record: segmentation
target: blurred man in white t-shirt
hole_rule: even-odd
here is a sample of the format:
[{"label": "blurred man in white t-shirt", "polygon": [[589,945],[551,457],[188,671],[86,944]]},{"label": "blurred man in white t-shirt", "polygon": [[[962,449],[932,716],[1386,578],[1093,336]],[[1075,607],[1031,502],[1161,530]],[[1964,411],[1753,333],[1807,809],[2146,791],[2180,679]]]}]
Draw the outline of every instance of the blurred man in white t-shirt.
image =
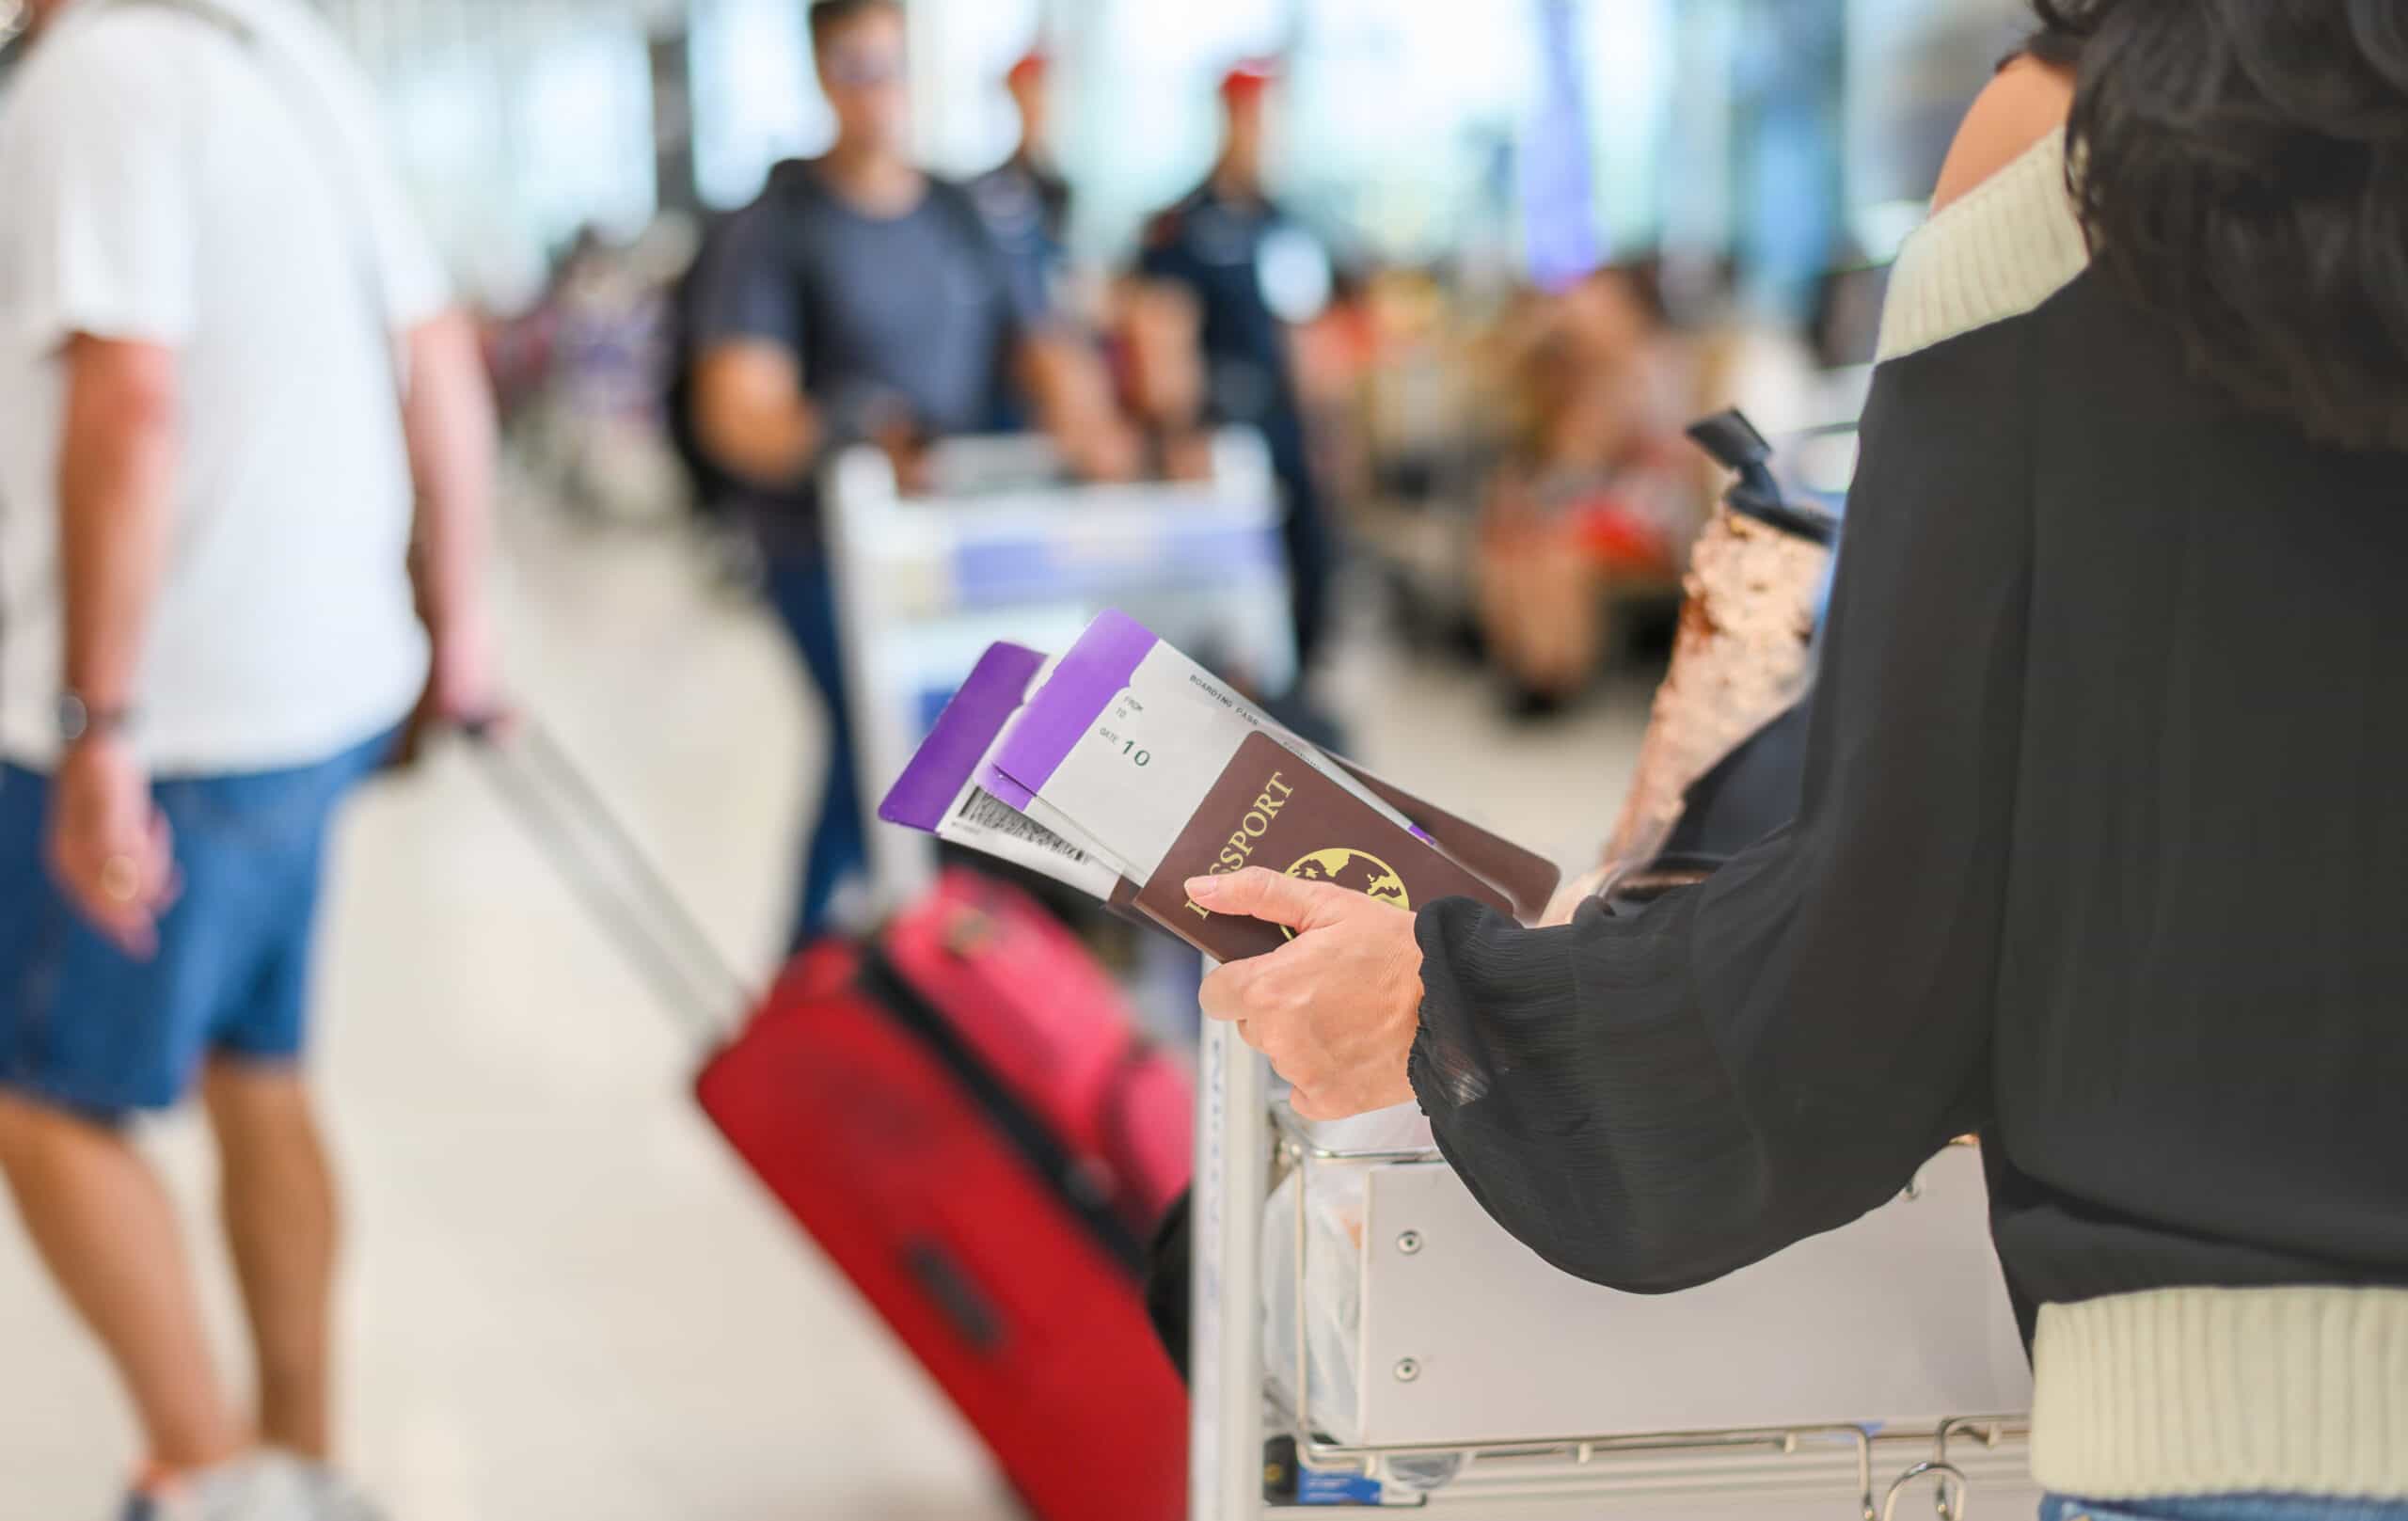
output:
[{"label": "blurred man in white t-shirt", "polygon": [[[408,720],[482,717],[492,698],[480,574],[491,483],[492,415],[475,345],[379,146],[368,89],[302,0],[31,0],[40,29],[0,115],[0,1160],[33,1243],[118,1367],[150,1447],[132,1518],[363,1515],[328,1470],[328,1308],[337,1237],[332,1185],[299,1073],[310,947],[325,834],[338,802],[390,752]],[[225,1223],[253,1335],[260,1404],[240,1413],[215,1372],[167,1197],[127,1138],[134,1117],[180,1103],[196,1086],[203,1093],[222,1154]]]}]

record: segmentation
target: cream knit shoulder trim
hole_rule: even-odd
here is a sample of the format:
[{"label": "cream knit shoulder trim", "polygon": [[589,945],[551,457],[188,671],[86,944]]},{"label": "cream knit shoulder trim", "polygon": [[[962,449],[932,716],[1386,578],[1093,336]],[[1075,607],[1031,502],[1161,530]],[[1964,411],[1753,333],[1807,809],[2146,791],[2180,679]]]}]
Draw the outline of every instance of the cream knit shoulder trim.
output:
[{"label": "cream knit shoulder trim", "polygon": [[2260,1492],[2408,1500],[2408,1289],[2300,1287],[2262,1289],[2170,1289],[2042,1307],[2036,1348],[2033,1466],[2036,1478],[2052,1491],[2102,1500]]},{"label": "cream knit shoulder trim", "polygon": [[2005,167],[1940,212],[1908,240],[1896,262],[1884,311],[1878,359],[1896,358],[2031,311],[2076,279],[2090,262],[2087,242],[2066,182],[2066,139],[2060,130],[2047,135]]}]

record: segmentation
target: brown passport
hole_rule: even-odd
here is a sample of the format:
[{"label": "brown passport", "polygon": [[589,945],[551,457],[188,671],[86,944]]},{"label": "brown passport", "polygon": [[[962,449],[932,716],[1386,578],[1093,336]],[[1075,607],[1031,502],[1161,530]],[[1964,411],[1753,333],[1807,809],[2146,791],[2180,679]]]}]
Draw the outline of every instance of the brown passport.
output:
[{"label": "brown passport", "polygon": [[1259,920],[1208,912],[1188,898],[1187,879],[1259,866],[1307,880],[1335,883],[1409,911],[1452,896],[1472,897],[1511,915],[1513,908],[1500,893],[1265,735],[1258,733],[1245,740],[1149,880],[1135,895],[1134,907],[1216,959],[1230,961],[1275,951],[1291,937],[1285,928]]},{"label": "brown passport", "polygon": [[1536,920],[1549,908],[1561,880],[1560,869],[1544,857],[1416,797],[1341,755],[1329,757],[1380,799],[1426,833],[1450,857],[1504,893],[1524,920]]}]

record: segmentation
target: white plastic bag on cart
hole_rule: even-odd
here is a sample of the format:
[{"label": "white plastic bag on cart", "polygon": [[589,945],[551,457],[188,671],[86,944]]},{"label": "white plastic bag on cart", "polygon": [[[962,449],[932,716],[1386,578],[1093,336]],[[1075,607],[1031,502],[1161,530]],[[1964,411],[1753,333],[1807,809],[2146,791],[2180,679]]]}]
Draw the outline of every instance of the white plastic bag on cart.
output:
[{"label": "white plastic bag on cart", "polygon": [[[1368,1170],[1339,1160],[1300,1166],[1288,1176],[1268,1200],[1262,1241],[1265,1362],[1273,1392],[1291,1412],[1297,1409],[1295,1384],[1299,1335],[1296,1283],[1297,1193],[1303,1189],[1306,1247],[1302,1339],[1307,1349],[1308,1408],[1313,1432],[1347,1444],[1361,1440],[1356,1373]],[[1435,1148],[1431,1126],[1417,1105],[1408,1104],[1339,1121],[1307,1124],[1314,1144],[1332,1151],[1394,1152]]]}]

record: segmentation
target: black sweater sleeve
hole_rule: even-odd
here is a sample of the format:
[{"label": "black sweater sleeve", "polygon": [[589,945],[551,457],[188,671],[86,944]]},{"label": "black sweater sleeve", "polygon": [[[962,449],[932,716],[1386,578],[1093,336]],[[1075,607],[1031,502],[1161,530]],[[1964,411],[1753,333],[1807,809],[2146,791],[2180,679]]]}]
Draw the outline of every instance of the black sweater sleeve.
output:
[{"label": "black sweater sleeve", "polygon": [[1592,902],[1571,926],[1531,931],[1465,899],[1435,904],[1419,918],[1426,993],[1411,1076],[1444,1151],[1491,1215],[1565,1272],[1631,1291],[1670,1291],[1715,1278],[1861,1214],[1893,1196],[1942,1144],[1989,1118],[1988,1057],[2019,749],[2030,549],[2027,453],[2016,395],[2024,325],[2009,323],[1882,366],[1870,400],[1812,726],[1800,817],[1702,884],[1624,917]]}]

